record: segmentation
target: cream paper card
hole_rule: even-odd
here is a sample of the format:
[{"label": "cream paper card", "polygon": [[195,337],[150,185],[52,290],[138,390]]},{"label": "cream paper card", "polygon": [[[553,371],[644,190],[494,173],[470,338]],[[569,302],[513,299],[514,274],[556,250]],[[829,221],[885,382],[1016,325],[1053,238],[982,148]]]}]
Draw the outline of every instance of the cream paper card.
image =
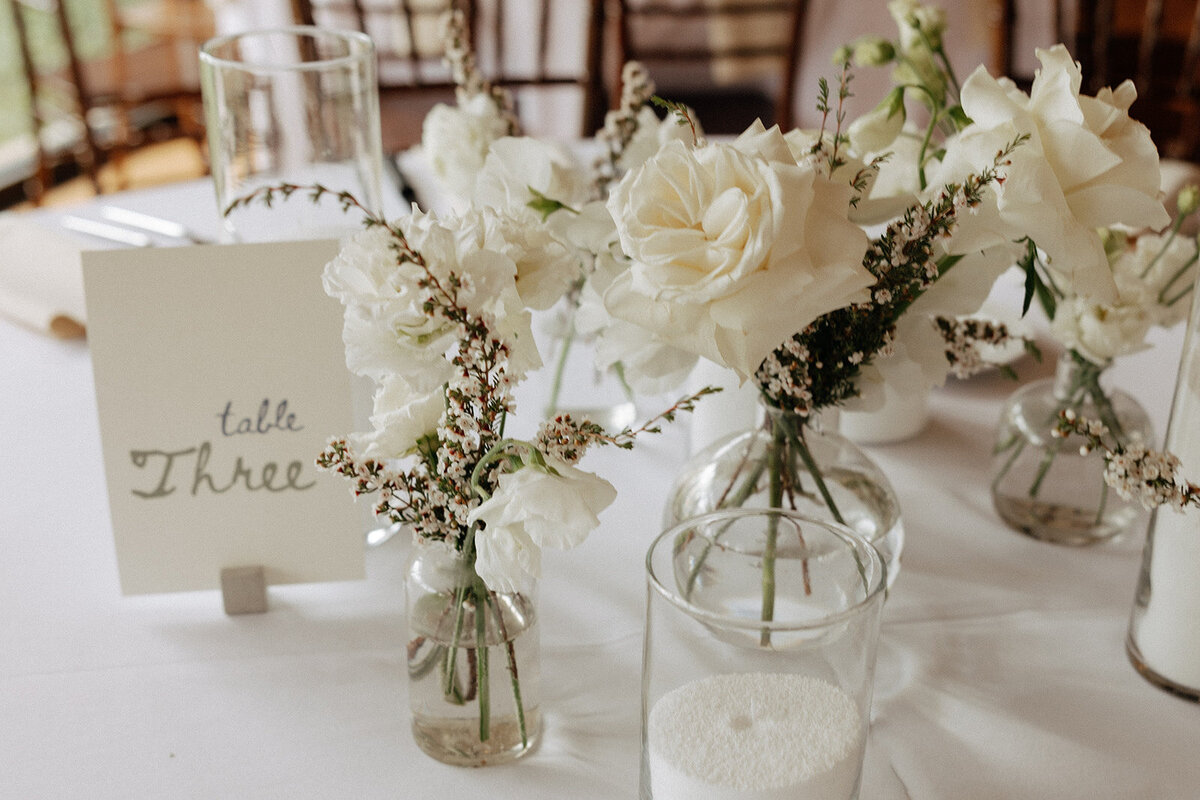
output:
[{"label": "cream paper card", "polygon": [[122,592],[132,594],[219,588],[221,568],[262,564],[268,584],[354,579],[364,577],[363,522],[340,476],[317,472],[313,461],[330,437],[352,430],[350,378],[344,365],[341,305],[322,291],[321,269],[337,252],[336,241],[301,242],[85,252],[83,262],[89,333],[106,475]]}]

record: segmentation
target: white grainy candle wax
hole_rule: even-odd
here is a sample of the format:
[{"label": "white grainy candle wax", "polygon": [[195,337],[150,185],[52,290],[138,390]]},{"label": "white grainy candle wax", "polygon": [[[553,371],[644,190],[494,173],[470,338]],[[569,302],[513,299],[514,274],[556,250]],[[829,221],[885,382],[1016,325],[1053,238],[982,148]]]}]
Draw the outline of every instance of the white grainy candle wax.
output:
[{"label": "white grainy candle wax", "polygon": [[864,744],[864,724],[852,698],[838,687],[819,679],[796,674],[750,673],[715,675],[683,685],[662,696],[650,711],[647,728],[651,789],[654,800],[840,800],[851,797],[858,782]]},{"label": "white grainy candle wax", "polygon": [[[1150,594],[1137,634],[1137,643],[1147,666],[1163,677],[1187,687],[1200,690],[1200,511],[1190,508],[1181,513],[1168,508],[1161,508],[1156,511],[1149,565]],[[1185,355],[1175,399],[1167,448],[1180,458],[1183,475],[1192,481],[1200,474],[1200,349],[1194,349]],[[1189,341],[1198,336],[1194,331]]]}]

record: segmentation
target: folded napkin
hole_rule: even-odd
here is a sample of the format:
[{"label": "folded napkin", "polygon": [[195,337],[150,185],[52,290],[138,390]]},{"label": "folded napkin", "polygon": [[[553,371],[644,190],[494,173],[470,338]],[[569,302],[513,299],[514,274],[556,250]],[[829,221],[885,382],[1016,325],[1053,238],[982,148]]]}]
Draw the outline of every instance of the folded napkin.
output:
[{"label": "folded napkin", "polygon": [[77,338],[85,335],[85,307],[80,255],[85,247],[81,241],[70,235],[55,231],[19,214],[2,214],[0,218],[0,314],[32,329],[62,338]]}]

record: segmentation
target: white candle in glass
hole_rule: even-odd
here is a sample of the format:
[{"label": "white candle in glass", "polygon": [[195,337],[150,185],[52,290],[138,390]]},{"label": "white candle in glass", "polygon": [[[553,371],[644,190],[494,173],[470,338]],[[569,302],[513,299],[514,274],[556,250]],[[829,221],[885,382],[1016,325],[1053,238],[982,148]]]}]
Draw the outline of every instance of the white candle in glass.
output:
[{"label": "white candle in glass", "polygon": [[795,674],[751,673],[717,675],[688,683],[664,695],[652,706],[647,725],[651,791],[654,800],[842,800],[853,797],[858,783],[865,740],[865,726],[853,699],[844,691],[820,679]]}]

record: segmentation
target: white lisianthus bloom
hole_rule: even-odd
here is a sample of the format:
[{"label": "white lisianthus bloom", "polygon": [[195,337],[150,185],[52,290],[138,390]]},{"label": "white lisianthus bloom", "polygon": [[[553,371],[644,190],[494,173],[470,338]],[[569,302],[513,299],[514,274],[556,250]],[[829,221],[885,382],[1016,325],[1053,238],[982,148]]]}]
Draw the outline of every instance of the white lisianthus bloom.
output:
[{"label": "white lisianthus bloom", "polygon": [[422,146],[431,168],[445,189],[460,197],[469,197],[473,190],[476,177],[485,162],[489,147],[496,140],[508,134],[509,124],[493,100],[486,95],[481,94],[460,100],[458,107],[439,103],[430,110],[424,119],[422,131]]},{"label": "white lisianthus bloom", "polygon": [[934,47],[940,45],[947,25],[945,11],[937,6],[925,5],[915,0],[891,0],[886,7],[898,27],[901,49],[908,50],[924,43],[922,33]]},{"label": "white lisianthus bloom", "polygon": [[476,572],[493,591],[515,592],[528,586],[530,580],[540,577],[541,547],[567,549],[580,545],[599,523],[598,515],[616,498],[616,489],[604,479],[552,458],[545,458],[546,466],[527,464],[518,470],[500,475],[495,493],[470,512],[469,523],[483,522],[476,534]]},{"label": "white lisianthus bloom", "polygon": [[374,395],[374,408],[370,418],[372,432],[352,434],[349,440],[355,451],[365,458],[385,460],[401,458],[411,453],[420,439],[434,433],[445,409],[445,396],[440,384],[427,392],[418,392],[403,376],[393,375],[381,382]]},{"label": "white lisianthus bloom", "polygon": [[861,265],[868,241],[863,231],[847,219],[850,188],[827,179],[811,164],[798,165],[777,127],[767,130],[757,122],[733,143],[715,143],[693,149],[671,142],[638,169],[627,174],[611,194],[607,205],[616,223],[621,247],[631,261],[629,269],[615,279],[603,297],[608,312],[656,333],[663,342],[729,367],[744,379],[750,377],[766,355],[787,338],[819,316],[863,297],[875,278]]},{"label": "white lisianthus bloom", "polygon": [[999,276],[1013,264],[1021,249],[1010,243],[982,252],[965,255],[914,301],[897,322],[894,343],[890,354],[876,358],[873,363],[863,368],[857,383],[861,395],[846,402],[845,409],[852,411],[872,412],[881,409],[885,398],[885,384],[898,394],[922,392],[943,384],[950,368],[946,355],[946,342],[931,321],[937,317],[954,318],[979,311]]},{"label": "white lisianthus bloom", "polygon": [[587,201],[591,178],[570,151],[558,143],[527,137],[506,137],[493,142],[475,182],[474,204],[499,210],[515,218],[540,221],[540,216],[527,206],[534,198],[531,188],[552,200],[577,208]]},{"label": "white lisianthus bloom", "polygon": [[[843,144],[839,150],[839,156],[845,163],[830,176],[833,181],[850,187],[860,175],[863,181],[860,199],[857,205],[848,209],[848,218],[857,225],[868,226],[883,223],[896,217],[916,202],[916,192],[897,183],[884,187],[879,180],[885,173],[881,170],[868,169],[869,154],[860,152]],[[813,146],[817,143],[818,131],[809,129],[794,129],[783,135],[793,156],[799,164],[812,163],[815,158],[812,153]],[[826,146],[832,147],[832,134],[826,133]],[[903,144],[903,139],[897,139],[896,143]],[[889,158],[884,167],[894,160]]]},{"label": "white lisianthus bloom", "polygon": [[[673,141],[678,141],[690,146],[695,139],[691,126],[680,122],[673,112],[660,120],[653,108],[644,105],[637,113],[637,129],[619,159],[618,166],[624,172],[639,166],[656,153],[666,144]],[[697,135],[703,136],[697,121]],[[691,119],[696,120],[694,112]]]},{"label": "white lisianthus bloom", "polygon": [[1033,239],[1048,258],[1048,266],[1064,293],[1091,296],[1101,302],[1115,302],[1117,293],[1097,229],[1115,225],[1160,229],[1170,221],[1159,195],[1160,178],[1158,153],[1145,126],[1129,117],[1128,110],[1137,93],[1129,80],[1113,90],[1104,89],[1095,97],[1080,95],[1081,72],[1063,45],[1037,51],[1041,64],[1028,97],[1007,79],[995,80],[980,66],[962,86],[962,107],[974,123],[950,143],[943,161],[944,172],[929,184],[937,186],[988,166],[998,151],[1022,133],[1031,138],[1012,153],[1003,184],[994,185],[974,214],[962,215],[953,245],[958,253],[981,249],[1005,240]]},{"label": "white lisianthus bloom", "polygon": [[886,152],[902,131],[906,120],[906,112],[904,102],[904,87],[896,87],[871,111],[853,121],[847,131],[851,148],[854,152],[862,154],[881,153]]}]

